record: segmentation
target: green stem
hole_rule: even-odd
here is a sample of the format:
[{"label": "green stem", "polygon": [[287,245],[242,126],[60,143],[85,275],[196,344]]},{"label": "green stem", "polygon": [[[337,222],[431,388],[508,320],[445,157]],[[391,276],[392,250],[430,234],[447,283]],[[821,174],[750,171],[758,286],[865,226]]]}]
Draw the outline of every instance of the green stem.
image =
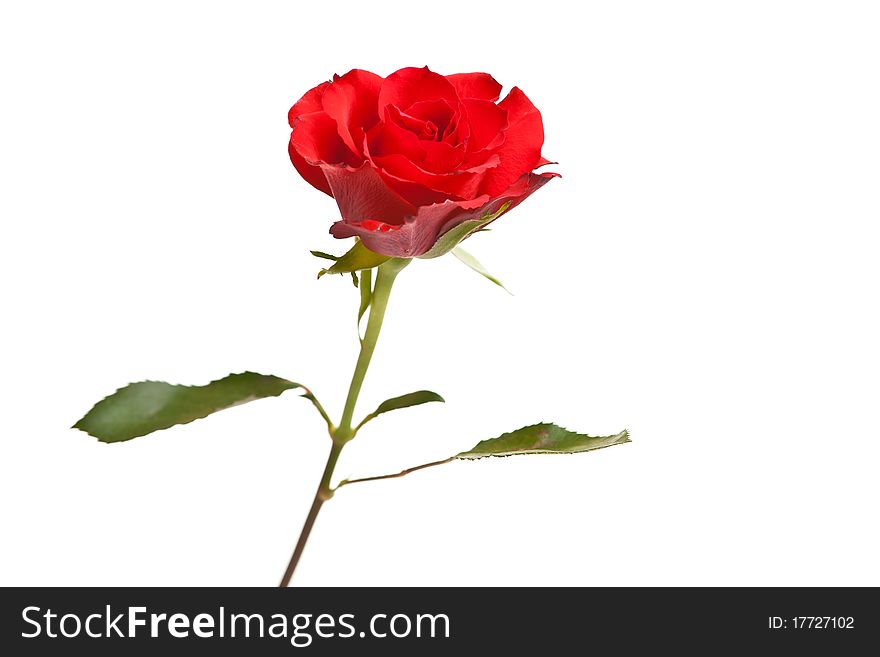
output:
[{"label": "green stem", "polygon": [[334,469],[344,445],[355,436],[357,430],[352,428],[352,420],[356,404],[380,333],[392,286],[397,275],[410,261],[406,259],[393,258],[378,267],[375,286],[372,292],[368,323],[352,378],[340,423],[332,432],[333,442],[321,480],[289,564],[279,587],[287,587],[297,566],[323,503],[332,497],[333,491],[330,485]]},{"label": "green stem", "polygon": [[344,443],[354,437],[355,431],[351,428],[356,403],[380,333],[392,286],[397,275],[410,261],[396,258],[387,261],[378,267],[375,284],[372,294],[368,322],[355,369],[352,378],[341,421],[334,434],[334,441]]}]

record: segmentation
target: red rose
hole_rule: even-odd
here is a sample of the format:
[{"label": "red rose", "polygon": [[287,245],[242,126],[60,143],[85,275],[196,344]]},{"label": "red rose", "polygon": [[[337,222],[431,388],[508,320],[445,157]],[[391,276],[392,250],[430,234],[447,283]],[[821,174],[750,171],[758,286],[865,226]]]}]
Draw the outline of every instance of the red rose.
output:
[{"label": "red rose", "polygon": [[359,237],[367,248],[384,255],[409,258],[426,254],[443,234],[465,221],[481,218],[515,206],[558,173],[533,173],[534,169],[548,163],[541,155],[543,128],[541,115],[524,93],[515,87],[497,104],[502,86],[486,73],[468,73],[443,76],[424,68],[404,68],[384,78],[357,68],[309,90],[288,112],[292,132],[288,150],[293,164],[305,180],[336,199],[342,218],[330,228],[336,238]]}]

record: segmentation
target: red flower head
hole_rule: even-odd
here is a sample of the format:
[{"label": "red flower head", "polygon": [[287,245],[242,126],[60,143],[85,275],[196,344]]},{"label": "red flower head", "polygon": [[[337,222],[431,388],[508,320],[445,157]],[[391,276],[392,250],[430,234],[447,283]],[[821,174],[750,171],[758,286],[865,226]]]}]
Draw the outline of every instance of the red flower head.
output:
[{"label": "red flower head", "polygon": [[357,68],[307,92],[288,112],[292,132],[288,150],[293,164],[305,180],[336,199],[342,218],[332,226],[331,233],[338,238],[358,236],[368,249],[387,256],[411,258],[428,253],[442,235],[464,222],[481,219],[515,206],[557,174],[532,172],[549,162],[541,156],[543,128],[541,115],[524,93],[515,87],[498,103],[502,86],[486,73],[468,73],[443,76],[424,68],[404,68],[384,78]]}]

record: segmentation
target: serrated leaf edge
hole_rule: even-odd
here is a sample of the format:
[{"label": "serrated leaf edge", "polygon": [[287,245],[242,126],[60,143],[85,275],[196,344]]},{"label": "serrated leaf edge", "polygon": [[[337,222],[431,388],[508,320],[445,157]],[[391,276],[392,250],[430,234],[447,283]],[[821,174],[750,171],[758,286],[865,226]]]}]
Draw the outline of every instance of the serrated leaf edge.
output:
[{"label": "serrated leaf edge", "polygon": [[[305,391],[300,396],[311,401],[328,425],[332,427],[330,420],[320,403],[308,387],[276,375],[266,375],[248,370],[242,372],[229,374],[201,385],[195,384],[182,384],[153,379],[147,379],[131,382],[119,387],[93,404],[89,410],[76,422],[69,428],[79,430],[104,444],[114,444],[127,442],[136,438],[167,430],[177,426],[182,426],[207,417],[221,411],[261,399],[277,397],[290,390],[299,388]],[[290,385],[277,393],[259,397],[253,396],[240,400],[229,405],[220,407],[203,415],[137,436],[121,440],[105,440],[89,431],[80,424],[100,405],[130,386],[147,383],[154,383],[187,388],[204,388],[230,377],[243,375],[252,375],[264,377],[273,377]]]},{"label": "serrated leaf edge", "polygon": [[503,458],[512,456],[531,455],[572,455],[606,448],[631,442],[629,431],[625,429],[618,433],[607,436],[591,436],[587,434],[581,434],[554,423],[541,422],[522,427],[513,431],[507,432],[496,437],[478,442],[471,450],[483,443],[500,439],[506,436],[517,432],[542,426],[555,426],[564,431],[588,438],[597,439],[608,439],[613,441],[603,445],[579,450],[560,450],[536,449],[494,454],[470,454],[470,449],[453,456],[453,460],[472,461],[490,457],[496,457]]}]

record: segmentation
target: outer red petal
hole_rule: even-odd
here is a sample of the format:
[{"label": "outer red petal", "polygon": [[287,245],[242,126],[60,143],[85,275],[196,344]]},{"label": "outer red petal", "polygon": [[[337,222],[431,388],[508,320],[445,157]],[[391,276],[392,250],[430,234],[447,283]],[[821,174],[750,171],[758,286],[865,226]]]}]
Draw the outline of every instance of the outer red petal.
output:
[{"label": "outer red petal", "polygon": [[439,99],[446,100],[450,106],[454,108],[458,106],[459,100],[454,87],[444,76],[435,73],[425,68],[403,68],[391,74],[383,81],[378,100],[380,113],[386,105],[392,104],[405,111],[413,104],[420,101]]},{"label": "outer red petal", "polygon": [[[288,146],[288,150],[291,161],[297,171],[305,180],[318,189],[329,195],[332,193],[321,169],[308,163],[294,148],[291,137]],[[329,86],[330,82],[324,82],[309,91],[292,106],[288,114],[289,125],[293,128],[296,118],[301,115],[314,113],[322,109],[321,98],[325,90]]]},{"label": "outer red petal", "polygon": [[495,151],[501,159],[499,166],[487,172],[481,188],[482,192],[493,196],[503,191],[521,176],[537,167],[541,161],[541,149],[544,139],[543,126],[541,114],[522,91],[515,87],[497,106],[507,110],[509,126],[504,135],[504,143]]},{"label": "outer red petal", "polygon": [[360,154],[365,132],[379,121],[378,106],[378,97],[383,78],[368,71],[353,69],[344,75],[336,78],[325,90],[321,99],[323,110],[337,122],[339,136],[352,152]]},{"label": "outer red petal", "polygon": [[334,237],[343,238],[358,236],[367,248],[381,254],[396,257],[416,257],[428,252],[444,233],[467,220],[480,218],[497,211],[505,203],[510,202],[510,208],[514,207],[558,174],[552,173],[528,173],[520,178],[503,193],[494,198],[486,196],[470,201],[449,201],[419,208],[416,213],[405,218],[405,223],[398,228],[390,230],[377,229],[375,224],[368,222],[366,227],[356,222],[343,220],[334,224],[330,232]]},{"label": "outer red petal", "polygon": [[298,153],[294,147],[291,139],[288,146],[288,150],[291,161],[296,170],[302,177],[305,180],[317,189],[331,196],[333,195],[325,176],[321,168],[310,164]]},{"label": "outer red petal", "polygon": [[415,214],[416,208],[389,187],[376,170],[369,162],[364,162],[360,167],[321,165],[330,188],[337,203],[344,222],[359,223],[366,220],[394,225],[404,224],[405,217]]},{"label": "outer red petal", "polygon": [[323,82],[312,89],[302,96],[290,109],[288,115],[289,124],[292,129],[296,117],[300,115],[313,113],[322,110],[322,103],[321,99],[324,92],[331,82]]},{"label": "outer red petal", "polygon": [[458,95],[461,99],[475,99],[486,100],[494,102],[498,100],[503,86],[497,82],[491,75],[484,73],[460,73],[446,76],[447,80],[455,87]]},{"label": "outer red petal", "polygon": [[350,165],[359,164],[361,158],[350,151],[338,134],[336,122],[323,111],[297,116],[293,125],[290,144],[307,163],[314,165],[321,163],[337,164],[342,163]]}]

